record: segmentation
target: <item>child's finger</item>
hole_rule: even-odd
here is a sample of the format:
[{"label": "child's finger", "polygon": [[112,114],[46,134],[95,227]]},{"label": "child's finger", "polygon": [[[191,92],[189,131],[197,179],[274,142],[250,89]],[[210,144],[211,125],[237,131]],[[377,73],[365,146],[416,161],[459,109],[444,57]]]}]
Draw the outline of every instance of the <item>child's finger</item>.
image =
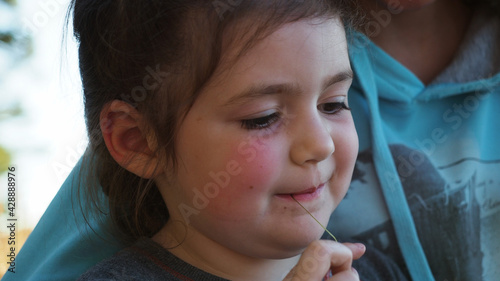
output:
[{"label": "child's finger", "polygon": [[331,277],[332,278],[326,279],[329,281],[360,281],[359,276],[356,270],[352,269],[350,270],[348,270],[340,272]]},{"label": "child's finger", "polygon": [[[351,278],[353,275],[351,266],[353,258],[353,250],[358,258],[364,251],[359,247],[351,243],[349,247],[337,242],[324,240],[318,240],[320,241],[315,241],[308,246],[302,255],[298,263],[290,273],[285,280],[322,280],[331,269],[334,277],[327,280],[343,280],[337,278],[337,275],[344,276],[351,276],[350,278],[344,280],[359,280]],[[342,272],[347,271],[347,273]]]},{"label": "child's finger", "polygon": [[351,250],[353,255],[353,260],[357,260],[358,259],[365,253],[366,249],[365,245],[364,245],[360,243],[341,243],[345,246]]}]

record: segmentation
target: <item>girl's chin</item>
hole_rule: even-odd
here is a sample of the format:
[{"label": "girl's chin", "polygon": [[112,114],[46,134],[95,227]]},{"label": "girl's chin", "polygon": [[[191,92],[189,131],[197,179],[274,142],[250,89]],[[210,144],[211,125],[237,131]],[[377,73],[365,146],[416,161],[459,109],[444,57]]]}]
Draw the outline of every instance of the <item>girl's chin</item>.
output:
[{"label": "girl's chin", "polygon": [[320,239],[323,233],[322,231],[313,231],[305,233],[301,231],[292,232],[289,236],[283,239],[287,239],[287,245],[283,247],[290,249],[290,257],[301,253],[313,242]]},{"label": "girl's chin", "polygon": [[265,255],[265,258],[270,259],[286,259],[295,257],[302,254],[307,247],[313,242],[319,239],[313,239],[311,240],[294,243],[290,243],[286,245],[282,245],[282,247],[278,247],[274,253],[269,253]]}]

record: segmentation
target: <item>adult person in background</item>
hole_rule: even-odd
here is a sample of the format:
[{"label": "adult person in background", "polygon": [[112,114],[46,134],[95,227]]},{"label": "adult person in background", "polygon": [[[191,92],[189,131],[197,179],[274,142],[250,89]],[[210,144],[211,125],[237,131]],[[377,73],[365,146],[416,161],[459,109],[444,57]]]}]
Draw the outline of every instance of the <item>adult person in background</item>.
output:
[{"label": "adult person in background", "polygon": [[[335,234],[368,242],[389,253],[406,268],[415,280],[479,280],[493,280],[494,265],[499,263],[498,239],[493,234],[498,233],[500,201],[499,189],[500,172],[499,124],[496,107],[500,104],[498,38],[498,17],[478,4],[468,6],[459,1],[440,0],[432,1],[390,1],[360,0],[368,16],[362,32],[353,35],[350,49],[352,62],[356,75],[349,103],[352,108],[360,140],[360,154],[350,191],[332,218],[330,227]],[[16,274],[6,274],[3,280],[67,280],[67,276],[77,276],[92,264],[118,251],[124,245],[102,242],[111,240],[104,230],[109,221],[107,217],[97,218],[94,229],[88,229],[80,213],[73,214],[71,202],[77,195],[73,188],[78,180],[85,180],[85,170],[80,174],[80,162],[67,180],[19,254],[16,263]]]},{"label": "adult person in background", "polygon": [[[352,109],[360,141],[360,150],[351,186],[344,200],[332,216],[329,226],[331,231],[347,240],[356,239],[372,245],[393,256],[414,280],[498,280],[500,259],[500,147],[500,116],[498,108],[500,104],[500,1],[412,0],[359,0],[367,17],[361,32],[353,35],[350,52],[351,61],[356,77],[350,92],[349,105]],[[357,213],[354,219],[350,214]]]}]

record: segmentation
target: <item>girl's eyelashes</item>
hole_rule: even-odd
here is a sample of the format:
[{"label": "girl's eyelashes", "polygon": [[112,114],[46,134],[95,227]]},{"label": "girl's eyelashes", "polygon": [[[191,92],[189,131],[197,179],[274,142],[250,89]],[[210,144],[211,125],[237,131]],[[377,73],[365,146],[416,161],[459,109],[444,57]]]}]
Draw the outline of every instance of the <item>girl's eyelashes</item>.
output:
[{"label": "girl's eyelashes", "polygon": [[328,103],[325,103],[318,105],[318,109],[322,112],[326,114],[332,115],[338,113],[343,110],[350,110],[350,109],[345,102],[332,102]]},{"label": "girl's eyelashes", "polygon": [[277,121],[279,120],[280,116],[279,112],[274,112],[274,113],[264,116],[256,118],[241,120],[241,124],[242,128],[249,130],[251,130],[264,129],[269,127]]},{"label": "girl's eyelashes", "polygon": [[[241,127],[247,130],[255,130],[266,129],[270,127],[275,123],[281,118],[281,112],[274,112],[268,115],[255,118],[241,120]],[[340,102],[335,102],[323,103],[318,105],[318,109],[323,113],[330,115],[336,114],[343,110],[351,110],[344,101]]]}]

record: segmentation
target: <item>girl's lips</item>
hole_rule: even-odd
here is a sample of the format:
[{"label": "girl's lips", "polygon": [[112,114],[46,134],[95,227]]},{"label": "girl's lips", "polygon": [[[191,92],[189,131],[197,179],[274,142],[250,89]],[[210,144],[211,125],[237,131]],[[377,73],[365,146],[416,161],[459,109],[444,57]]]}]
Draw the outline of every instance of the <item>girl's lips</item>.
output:
[{"label": "girl's lips", "polygon": [[299,192],[286,194],[277,194],[276,196],[280,198],[286,199],[293,200],[293,198],[300,201],[308,201],[317,198],[323,189],[324,185],[325,184],[321,184],[321,185],[316,188],[317,187],[312,187],[308,189]]}]

